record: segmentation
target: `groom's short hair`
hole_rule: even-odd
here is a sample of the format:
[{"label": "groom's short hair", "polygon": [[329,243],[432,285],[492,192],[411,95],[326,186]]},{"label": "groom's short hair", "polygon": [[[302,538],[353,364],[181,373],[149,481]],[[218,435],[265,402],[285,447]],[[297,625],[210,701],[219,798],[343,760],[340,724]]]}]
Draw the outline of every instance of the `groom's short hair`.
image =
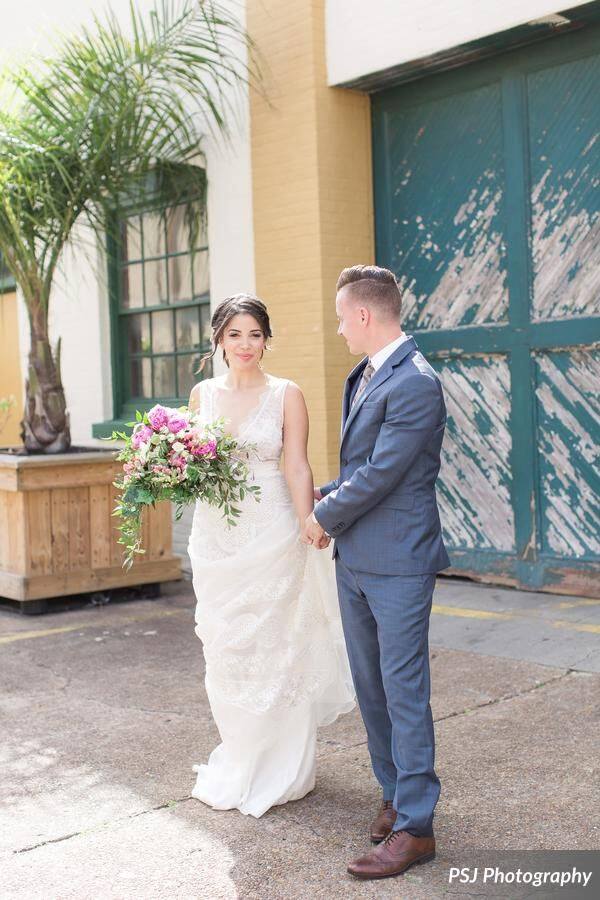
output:
[{"label": "groom's short hair", "polygon": [[397,279],[393,272],[385,268],[372,265],[356,265],[344,269],[339,276],[336,287],[337,291],[348,285],[353,299],[378,312],[384,318],[399,319],[401,314],[402,299]]}]

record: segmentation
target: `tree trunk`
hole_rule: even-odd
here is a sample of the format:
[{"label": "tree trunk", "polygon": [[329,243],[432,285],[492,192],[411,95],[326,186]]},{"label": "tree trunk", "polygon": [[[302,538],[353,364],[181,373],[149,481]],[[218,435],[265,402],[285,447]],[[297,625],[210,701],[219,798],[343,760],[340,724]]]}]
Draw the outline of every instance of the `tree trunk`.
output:
[{"label": "tree trunk", "polygon": [[52,354],[48,333],[47,304],[38,296],[28,302],[31,336],[31,343],[25,392],[25,406],[24,415],[21,425],[21,437],[26,450],[31,453],[59,453],[68,451],[71,444],[69,417],[60,372],[60,339],[57,343],[56,354]]}]

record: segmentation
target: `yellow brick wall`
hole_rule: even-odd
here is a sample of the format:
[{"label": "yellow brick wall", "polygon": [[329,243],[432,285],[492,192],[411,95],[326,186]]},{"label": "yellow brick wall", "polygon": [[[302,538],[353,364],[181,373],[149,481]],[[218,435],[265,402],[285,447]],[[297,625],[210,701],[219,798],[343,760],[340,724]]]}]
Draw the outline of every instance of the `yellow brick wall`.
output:
[{"label": "yellow brick wall", "polygon": [[[11,395],[15,396],[16,404],[12,409],[6,425],[0,432],[0,446],[7,446],[20,444],[19,429],[23,411],[23,403],[17,315],[17,301],[15,292],[10,293],[0,293],[0,399]],[[3,421],[0,414],[0,426]]]},{"label": "yellow brick wall", "polygon": [[336,336],[335,285],[340,270],[349,264],[374,262],[374,249],[370,142],[370,112],[368,95],[326,86],[324,1],[286,3],[281,0],[247,0],[247,26],[262,59],[264,92],[251,92],[251,137],[256,278],[258,295],[269,305],[275,335],[272,352],[267,358],[267,370],[295,380],[305,392],[311,420],[310,457],[317,484],[337,474],[341,395],[344,378],[357,360],[349,355],[342,339]]}]

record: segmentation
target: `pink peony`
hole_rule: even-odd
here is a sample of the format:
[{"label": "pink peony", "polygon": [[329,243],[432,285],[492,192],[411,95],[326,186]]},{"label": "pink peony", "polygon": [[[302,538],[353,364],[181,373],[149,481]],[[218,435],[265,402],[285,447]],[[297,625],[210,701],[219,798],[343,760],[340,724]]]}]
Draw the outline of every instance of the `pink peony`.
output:
[{"label": "pink peony", "polygon": [[143,425],[135,431],[132,436],[132,447],[137,450],[142,444],[147,442],[153,434],[153,429],[146,425]]},{"label": "pink peony", "polygon": [[190,449],[194,456],[204,456],[212,458],[216,458],[216,448],[217,444],[215,440],[210,440],[206,442],[195,446]]},{"label": "pink peony", "polygon": [[153,429],[157,432],[162,427],[169,424],[169,415],[167,409],[161,405],[157,404],[149,411],[148,416],[149,421]]},{"label": "pink peony", "polygon": [[186,460],[182,457],[175,453],[171,453],[169,456],[169,462],[172,467],[183,469],[186,465]]},{"label": "pink peony", "polygon": [[171,418],[167,424],[170,432],[172,433],[176,433],[186,428],[189,424],[188,420],[179,415],[176,415]]}]

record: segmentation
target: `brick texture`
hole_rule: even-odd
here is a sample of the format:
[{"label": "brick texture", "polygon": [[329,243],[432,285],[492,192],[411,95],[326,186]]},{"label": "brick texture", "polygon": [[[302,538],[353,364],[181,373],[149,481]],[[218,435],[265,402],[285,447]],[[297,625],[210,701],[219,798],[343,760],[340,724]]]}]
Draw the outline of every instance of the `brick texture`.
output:
[{"label": "brick texture", "polygon": [[357,360],[349,356],[343,340],[336,335],[335,284],[341,269],[348,265],[373,262],[374,254],[370,137],[370,109],[368,95],[327,86],[324,35],[324,2],[283,3],[279,0],[247,0],[247,27],[257,46],[262,64],[264,90],[251,93],[251,137],[256,278],[257,292],[269,306],[274,328],[273,353],[267,357],[267,370],[296,381],[304,391],[311,419],[309,453],[317,484],[337,474],[341,393],[344,377]]}]

